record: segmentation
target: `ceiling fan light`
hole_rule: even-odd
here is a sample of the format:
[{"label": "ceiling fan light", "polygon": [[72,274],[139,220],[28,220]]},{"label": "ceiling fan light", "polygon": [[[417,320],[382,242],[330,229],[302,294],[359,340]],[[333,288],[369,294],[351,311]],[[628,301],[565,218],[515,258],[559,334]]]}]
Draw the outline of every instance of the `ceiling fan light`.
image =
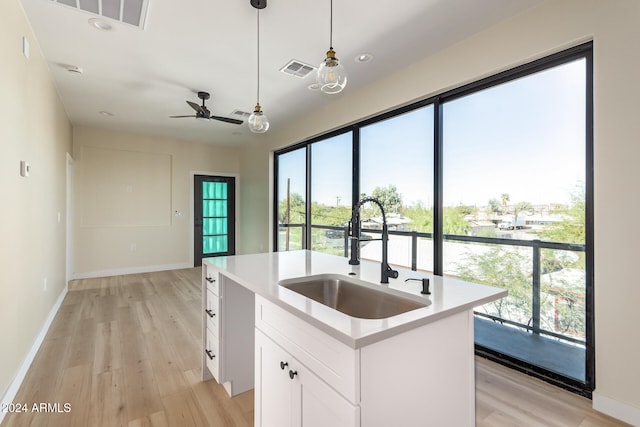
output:
[{"label": "ceiling fan light", "polygon": [[247,121],[250,131],[254,133],[265,133],[269,128],[270,124],[266,115],[263,113],[259,104],[257,104],[253,112],[249,117]]},{"label": "ceiling fan light", "polygon": [[331,47],[324,61],[320,65],[317,72],[317,83],[323,93],[334,94],[341,92],[345,88],[347,81],[347,75],[346,70],[335,55],[335,52]]}]

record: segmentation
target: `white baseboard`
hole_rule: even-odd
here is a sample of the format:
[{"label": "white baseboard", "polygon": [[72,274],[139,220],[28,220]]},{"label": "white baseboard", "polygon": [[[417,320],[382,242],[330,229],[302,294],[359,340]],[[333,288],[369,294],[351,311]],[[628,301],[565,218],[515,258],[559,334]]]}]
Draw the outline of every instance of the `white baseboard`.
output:
[{"label": "white baseboard", "polygon": [[635,426],[640,426],[640,407],[634,406],[624,402],[619,401],[594,391],[592,395],[593,408],[598,411]]},{"label": "white baseboard", "polygon": [[[23,362],[10,385],[0,401],[3,404],[13,402],[18,391],[47,333],[53,320],[59,309],[68,291],[68,287],[66,284],[65,286],[51,310],[45,321],[45,322]],[[0,422],[1,424],[6,413],[0,410]]]},{"label": "white baseboard", "polygon": [[119,269],[97,271],[81,273],[75,273],[72,275],[72,279],[83,279],[114,276],[121,275],[153,272],[171,270],[190,268],[194,265],[187,263],[179,263],[177,264],[158,265],[150,266],[134,267]]}]

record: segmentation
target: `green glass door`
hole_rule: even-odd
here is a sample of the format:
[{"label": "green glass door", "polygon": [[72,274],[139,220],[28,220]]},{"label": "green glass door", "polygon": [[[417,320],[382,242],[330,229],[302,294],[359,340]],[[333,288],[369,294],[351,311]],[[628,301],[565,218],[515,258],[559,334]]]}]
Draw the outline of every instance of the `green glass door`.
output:
[{"label": "green glass door", "polygon": [[202,264],[202,258],[225,255],[235,255],[235,178],[229,177],[194,175],[194,182],[194,267]]}]

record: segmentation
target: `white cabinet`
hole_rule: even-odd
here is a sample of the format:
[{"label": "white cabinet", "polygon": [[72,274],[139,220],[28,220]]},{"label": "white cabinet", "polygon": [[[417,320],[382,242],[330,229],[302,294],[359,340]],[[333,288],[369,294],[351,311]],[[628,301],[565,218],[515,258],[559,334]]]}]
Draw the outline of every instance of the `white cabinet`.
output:
[{"label": "white cabinet", "polygon": [[219,339],[220,335],[219,326],[219,275],[217,271],[209,269],[203,264],[202,272],[203,318],[203,333],[202,340],[204,349],[203,360],[203,379],[209,379],[212,377],[218,381],[220,380],[219,369],[219,363],[221,358],[219,352]]},{"label": "white cabinet", "polygon": [[256,364],[255,425],[263,427],[328,427],[359,426],[359,408],[348,401],[319,378],[299,361],[260,331],[256,330],[255,340],[256,348]]},{"label": "white cabinet", "polygon": [[256,374],[255,395],[255,425],[262,427],[298,426],[309,427],[347,427],[360,426],[359,387],[359,351],[349,347],[261,297],[256,297],[255,368]]},{"label": "white cabinet", "polygon": [[459,312],[434,322],[357,349],[352,348],[266,299],[256,296],[256,348],[255,425],[261,427],[300,426],[336,427],[349,426],[383,427],[395,425],[406,427],[441,426],[471,427],[475,425],[475,395],[473,345],[473,315],[471,310]]},{"label": "white cabinet", "polygon": [[254,294],[220,273],[217,269],[207,262],[203,262],[202,271],[202,318],[203,323],[202,334],[203,349],[202,362],[203,372],[202,376],[203,380],[215,379],[218,383],[222,384],[229,395],[234,396],[253,388],[254,378],[254,373],[252,368],[254,364],[254,341],[253,337],[254,329]]},{"label": "white cabinet", "polygon": [[260,331],[256,330],[255,340],[256,348],[255,360],[256,364],[256,390],[264,390],[264,392],[254,393],[255,399],[254,426],[270,426],[291,427],[293,424],[292,409],[294,405],[294,388],[288,374],[288,370],[292,360],[291,356],[261,333]]}]

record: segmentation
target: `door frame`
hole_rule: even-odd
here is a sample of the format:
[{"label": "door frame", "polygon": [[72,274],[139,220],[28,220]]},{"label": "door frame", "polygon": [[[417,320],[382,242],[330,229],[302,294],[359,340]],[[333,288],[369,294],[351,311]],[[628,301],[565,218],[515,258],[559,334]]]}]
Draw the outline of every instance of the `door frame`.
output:
[{"label": "door frame", "polygon": [[195,220],[194,205],[195,201],[194,192],[194,180],[196,175],[201,175],[215,177],[227,177],[234,178],[235,182],[235,191],[234,195],[235,199],[235,214],[234,212],[235,230],[234,234],[235,240],[235,250],[236,254],[240,253],[240,242],[238,238],[239,234],[240,220],[239,211],[240,179],[239,174],[226,172],[202,171],[189,171],[189,235],[188,258],[190,267],[194,265],[194,238],[195,240],[194,232]]},{"label": "door frame", "polygon": [[74,229],[75,225],[74,220],[74,196],[75,198],[74,190],[75,168],[74,161],[70,153],[66,152],[66,159],[65,171],[66,175],[66,199],[65,232],[66,236],[65,261],[65,284],[68,284],[74,277]]}]

